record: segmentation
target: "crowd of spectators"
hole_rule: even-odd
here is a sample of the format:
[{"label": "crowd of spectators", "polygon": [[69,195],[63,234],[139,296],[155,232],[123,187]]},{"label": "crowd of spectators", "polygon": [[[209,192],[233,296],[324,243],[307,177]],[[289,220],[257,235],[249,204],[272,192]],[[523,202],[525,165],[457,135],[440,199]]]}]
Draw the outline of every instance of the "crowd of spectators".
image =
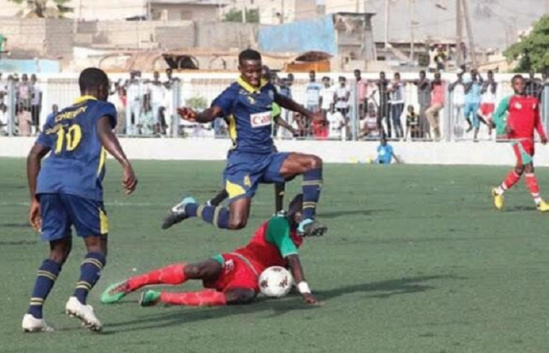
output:
[{"label": "crowd of spectators", "polygon": [[40,132],[40,116],[42,108],[42,100],[43,96],[42,89],[35,74],[30,75],[24,74],[20,76],[17,74],[10,75],[5,78],[0,72],[0,134],[3,135],[7,134],[8,116],[8,107],[10,103],[8,100],[8,91],[10,86],[13,85],[15,98],[14,100],[15,104],[15,133],[21,136],[30,136]]},{"label": "crowd of spectators", "polygon": [[[501,95],[500,88],[491,71],[481,74],[474,69],[467,71],[463,68],[457,72],[454,80],[443,80],[439,71],[427,75],[425,71],[420,71],[415,79],[402,79],[399,72],[388,74],[381,71],[376,79],[364,79],[360,70],[355,70],[352,80],[340,75],[336,81],[326,75],[318,79],[316,71],[310,71],[307,80],[298,82],[300,95],[296,98],[293,91],[296,84],[293,74],[272,73],[271,81],[277,88],[279,94],[297,99],[310,111],[321,111],[325,117],[325,122],[309,121],[298,114],[282,109],[279,117],[292,127],[292,131],[273,125],[274,138],[306,138],[340,140],[350,140],[355,132],[358,139],[378,139],[382,137],[395,140],[440,140],[442,135],[442,109],[451,109],[450,115],[452,119],[451,133],[458,138],[465,137],[478,141],[480,128],[485,124],[488,135],[492,135],[491,118]],[[227,125],[223,119],[218,119],[210,126],[195,124],[187,125],[174,115],[174,88],[179,79],[174,77],[171,69],[166,69],[164,79],[159,72],[154,72],[152,78],[143,78],[140,71],[131,71],[128,80],[121,79],[113,83],[110,100],[117,108],[120,115],[116,133],[127,135],[154,136],[170,135],[205,136],[205,130],[218,137],[228,136]],[[10,102],[14,107],[14,133],[23,136],[36,135],[40,130],[40,118],[43,107],[43,89],[36,75],[14,74],[4,78],[0,72],[0,134],[6,135]],[[532,71],[526,81],[526,94],[538,97],[541,102],[543,89],[549,82],[545,73],[539,79]],[[191,107],[198,110],[204,109],[209,103],[204,99],[203,103]],[[8,100],[8,86],[13,86],[14,99]],[[58,106],[54,105],[48,113],[58,111]],[[182,98],[178,104],[189,105]],[[178,132],[169,131],[176,125]],[[418,96],[411,98],[411,91]]]}]

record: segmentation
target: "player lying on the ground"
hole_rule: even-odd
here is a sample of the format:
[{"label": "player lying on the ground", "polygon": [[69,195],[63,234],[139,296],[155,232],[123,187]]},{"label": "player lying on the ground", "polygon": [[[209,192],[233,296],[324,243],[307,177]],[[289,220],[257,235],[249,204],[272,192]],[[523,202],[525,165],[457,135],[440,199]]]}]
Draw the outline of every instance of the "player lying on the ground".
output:
[{"label": "player lying on the ground", "polygon": [[123,185],[128,195],[136,189],[137,181],[132,168],[113,132],[117,122],[116,108],[107,101],[109,90],[109,79],[103,71],[95,68],[87,68],[80,74],[79,81],[81,96],[73,104],[55,115],[50,115],[29,154],[27,162],[28,181],[31,197],[30,222],[35,230],[41,231],[43,240],[48,241],[50,250],[48,259],[44,260],[38,271],[28,310],[22,321],[22,327],[25,332],[51,331],[44,320],[42,311],[43,305],[71,251],[72,245],[71,229],[73,225],[78,236],[83,238],[88,251],[81,265],[80,277],[73,294],[66,303],[65,310],[67,314],[79,318],[85,326],[97,332],[103,326],[86,300],[89,293],[99,279],[101,271],[106,265],[108,221],[104,207],[102,181],[105,174],[106,149],[123,167]]},{"label": "player lying on the ground", "polygon": [[309,111],[292,100],[277,93],[276,88],[271,84],[261,79],[262,60],[260,54],[256,51],[247,49],[240,53],[239,62],[240,78],[214,100],[211,107],[199,113],[187,108],[182,108],[178,110],[181,117],[192,122],[207,123],[221,117],[230,116],[229,132],[234,144],[229,154],[224,174],[225,188],[229,195],[230,208],[200,205],[192,198],[187,198],[173,208],[172,212],[178,215],[181,220],[192,217],[198,217],[223,229],[241,229],[246,226],[250,211],[252,199],[260,183],[281,183],[292,179],[298,175],[303,175],[302,187],[304,200],[303,219],[298,227],[298,231],[306,235],[316,235],[326,231],[327,227],[315,219],[317,203],[319,199],[322,183],[322,160],[317,156],[298,153],[280,153],[275,151],[272,136],[272,104],[277,103],[282,107],[299,113],[310,119],[324,120],[322,113]]},{"label": "player lying on the ground", "polygon": [[[495,207],[500,211],[504,205],[504,193],[519,181],[523,173],[525,173],[525,183],[531,194],[538,210],[544,212],[549,211],[549,205],[541,199],[537,178],[534,173],[534,168],[533,159],[535,150],[534,129],[538,132],[542,144],[547,144],[547,138],[540,117],[540,104],[536,97],[525,95],[525,83],[522,75],[515,75],[512,79],[511,83],[515,94],[502,100],[494,116],[494,124],[497,129],[497,134],[500,135],[506,133],[511,142],[517,161],[515,168],[508,175],[500,186],[492,190]],[[508,114],[506,122],[504,116]]]},{"label": "player lying on the ground", "polygon": [[286,216],[274,216],[262,225],[256,232],[247,245],[231,252],[218,255],[202,262],[192,264],[178,263],[143,274],[131,277],[123,282],[111,285],[102,295],[101,300],[104,304],[117,302],[130,293],[148,285],[167,284],[175,285],[184,283],[188,280],[202,280],[206,290],[195,292],[163,292],[152,290],[148,290],[142,293],[140,301],[141,306],[150,306],[160,302],[173,305],[206,306],[240,304],[246,304],[252,302],[259,292],[258,278],[262,271],[271,266],[278,266],[289,267],[297,285],[299,291],[307,303],[312,304],[317,303],[305,279],[298,253],[298,248],[304,240],[297,232],[297,227],[302,217],[303,196],[299,194],[291,202]]}]

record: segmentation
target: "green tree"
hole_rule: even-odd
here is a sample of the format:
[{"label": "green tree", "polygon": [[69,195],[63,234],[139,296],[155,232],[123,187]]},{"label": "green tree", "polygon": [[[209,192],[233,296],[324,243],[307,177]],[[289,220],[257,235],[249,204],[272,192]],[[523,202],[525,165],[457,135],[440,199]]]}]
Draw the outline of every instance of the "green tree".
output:
[{"label": "green tree", "polygon": [[518,60],[517,66],[513,69],[517,72],[527,72],[533,70],[537,72],[549,70],[549,15],[544,15],[535,23],[531,32],[527,35],[522,37],[520,41],[510,46],[504,53],[507,59],[512,60]]},{"label": "green tree", "polygon": [[8,1],[19,4],[22,8],[18,15],[21,17],[38,18],[64,18],[67,13],[72,13],[74,9],[72,7],[68,6],[71,0],[8,0]]},{"label": "green tree", "polygon": [[[242,15],[243,15],[243,11],[234,9],[231,9],[230,11],[225,14],[224,19],[225,22],[243,22]],[[246,9],[246,22],[249,23],[259,23],[259,10],[257,9]]]}]

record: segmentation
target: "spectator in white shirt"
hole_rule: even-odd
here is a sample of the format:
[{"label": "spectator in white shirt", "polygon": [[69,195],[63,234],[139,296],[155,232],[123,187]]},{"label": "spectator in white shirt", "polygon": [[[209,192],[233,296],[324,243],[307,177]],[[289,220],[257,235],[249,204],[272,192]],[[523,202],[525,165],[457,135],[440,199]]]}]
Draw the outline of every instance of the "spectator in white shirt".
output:
[{"label": "spectator in white shirt", "polygon": [[322,78],[323,86],[320,92],[320,107],[325,117],[330,110],[332,105],[334,104],[335,97],[335,93],[333,88],[330,83],[330,78],[326,76]]},{"label": "spectator in white shirt", "polygon": [[151,105],[153,115],[154,127],[155,132],[160,132],[165,134],[165,130],[166,126],[164,117],[161,114],[161,108],[163,107],[165,100],[165,89],[163,84],[159,79],[159,72],[155,71],[153,80],[149,82],[150,105]]},{"label": "spectator in white shirt", "polygon": [[[457,74],[457,80],[449,86],[449,90],[452,96],[453,110],[455,126],[459,126],[461,122],[464,115],[465,97],[465,86],[463,76],[463,71],[459,70]],[[470,128],[472,128],[472,125],[470,121],[466,120]]]},{"label": "spectator in white shirt", "polygon": [[336,101],[335,106],[336,110],[340,112],[344,117],[347,117],[349,112],[349,106],[350,90],[347,86],[346,78],[340,75],[339,80],[339,85],[335,91],[335,97]]},{"label": "spectator in white shirt", "polygon": [[34,74],[32,74],[30,79],[32,87],[31,110],[32,121],[32,125],[36,133],[40,133],[40,116],[42,105],[42,91],[40,86],[37,82],[37,76]]},{"label": "spectator in white shirt", "polygon": [[336,110],[332,104],[331,110],[327,113],[328,131],[329,129],[328,138],[331,139],[337,139],[346,140],[346,120],[340,111]]},{"label": "spectator in white shirt", "polygon": [[126,134],[130,135],[134,133],[134,126],[140,117],[144,93],[141,80],[141,73],[138,71],[132,71],[130,74],[130,81],[128,82],[127,95],[127,105],[129,110],[130,118],[126,123]]},{"label": "spectator in white shirt", "polygon": [[[393,81],[388,85],[389,97],[389,104],[391,111],[391,116],[392,124],[394,128],[396,138],[403,138],[403,130],[401,121],[401,117],[404,109],[405,102],[404,97],[405,97],[404,86],[403,82],[401,81],[400,74],[397,72],[395,72]],[[389,127],[388,136],[392,135]]]},{"label": "spectator in white shirt", "polygon": [[322,84],[316,81],[316,73],[312,69],[309,74],[310,81],[307,83],[305,91],[306,91],[306,106],[308,110],[315,112],[319,111],[320,96],[320,92],[322,89]]}]

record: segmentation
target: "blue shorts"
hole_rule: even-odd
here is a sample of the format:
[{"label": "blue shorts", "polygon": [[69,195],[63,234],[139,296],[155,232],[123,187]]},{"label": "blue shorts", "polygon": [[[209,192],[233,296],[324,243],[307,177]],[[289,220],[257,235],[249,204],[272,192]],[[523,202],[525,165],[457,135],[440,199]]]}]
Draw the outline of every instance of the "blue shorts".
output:
[{"label": "blue shorts", "polygon": [[291,153],[285,153],[275,152],[268,154],[257,154],[234,151],[229,153],[226,167],[223,175],[224,179],[225,188],[229,195],[229,202],[244,198],[252,198],[255,194],[259,183],[281,183],[285,181],[280,171],[284,162]]},{"label": "blue shorts", "polygon": [[105,237],[108,233],[108,219],[104,207],[103,202],[89,199],[69,194],[55,193],[43,194],[38,195],[41,208],[42,224],[42,239],[45,241],[52,241],[71,236],[71,225],[75,228],[77,235],[81,237],[96,236],[101,236]]},{"label": "blue shorts", "polygon": [[478,111],[480,107],[480,103],[466,103],[464,107],[464,115],[466,119],[470,119],[469,118],[472,113],[472,117],[471,121],[474,128],[479,128],[480,126],[480,121],[478,117]]}]

